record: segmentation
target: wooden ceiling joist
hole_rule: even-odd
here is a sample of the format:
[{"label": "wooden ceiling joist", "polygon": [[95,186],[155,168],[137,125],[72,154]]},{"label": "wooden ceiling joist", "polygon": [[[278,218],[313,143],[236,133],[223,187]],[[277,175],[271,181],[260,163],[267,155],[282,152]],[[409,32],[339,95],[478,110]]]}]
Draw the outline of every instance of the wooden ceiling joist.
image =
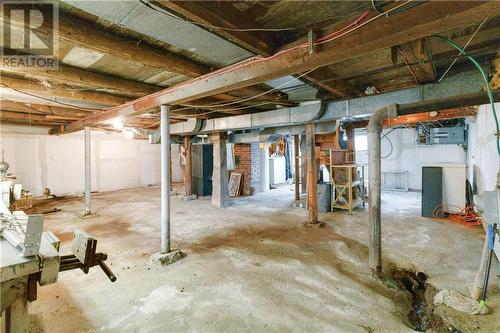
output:
[{"label": "wooden ceiling joist", "polygon": [[159,87],[132,80],[106,75],[83,69],[67,65],[61,63],[58,70],[46,70],[42,69],[38,70],[32,69],[28,71],[18,68],[0,66],[1,71],[5,73],[12,73],[16,75],[22,75],[27,78],[52,81],[61,84],[95,88],[109,93],[135,97],[140,97],[158,91]]},{"label": "wooden ceiling joist", "polygon": [[62,85],[56,85],[45,81],[33,80],[29,80],[17,77],[2,75],[0,82],[0,85],[23,92],[48,97],[58,97],[70,100],[81,101],[106,105],[118,105],[130,101],[130,97],[121,96],[91,91],[76,87],[66,87]]},{"label": "wooden ceiling joist", "polygon": [[408,66],[417,81],[417,83],[421,84],[435,82],[436,78],[436,73],[430,58],[426,45],[427,42],[425,38],[421,38],[416,41],[403,44],[399,46],[396,46],[397,50],[402,58],[404,62],[408,62]]},{"label": "wooden ceiling joist", "polygon": [[326,67],[324,67],[316,70],[305,76],[304,77],[310,81],[316,86],[323,90],[324,93],[320,91],[317,96],[321,99],[347,98],[354,95],[358,95],[360,92],[357,88],[348,81],[340,79],[338,80],[332,79],[336,76]]},{"label": "wooden ceiling joist", "polygon": [[[130,60],[144,65],[150,67],[157,68],[191,77],[196,77],[208,73],[210,69],[194,61],[184,58],[162,49],[103,30],[96,25],[76,17],[60,14],[59,21],[58,38],[62,43],[77,46],[120,58]],[[284,105],[288,102],[286,94],[276,92],[272,92],[260,97],[270,101],[281,101]],[[267,88],[251,87],[245,87],[241,92],[248,95],[253,95],[256,89],[262,91]],[[33,30],[40,34],[47,36],[51,36],[52,31],[48,31],[44,25]]]},{"label": "wooden ceiling joist", "polygon": [[[204,2],[179,0],[175,1],[164,0],[156,1],[159,5],[176,13],[191,21],[206,25],[209,30],[238,45],[256,54],[267,55],[273,54],[275,49],[275,42],[272,34],[261,31],[256,31],[250,32],[237,30],[240,28],[260,27],[253,19],[234,8],[230,3],[222,1],[217,3],[217,11],[212,7],[216,4],[211,3],[209,9]],[[216,27],[223,27],[236,30],[220,29]]]},{"label": "wooden ceiling joist", "polygon": [[[401,11],[393,15],[378,14],[372,11],[364,20],[367,24],[360,22],[351,30],[333,42],[325,43],[314,53],[309,53],[307,48],[296,48],[279,54],[268,59],[250,59],[230,68],[224,69],[172,87],[117,107],[110,108],[107,112],[86,118],[70,124],[63,128],[54,129],[51,133],[56,134],[76,131],[88,126],[118,117],[128,116],[140,114],[151,108],[164,104],[174,105],[188,102],[197,99],[253,85],[267,80],[286,75],[292,75],[345,60],[355,56],[361,56],[382,48],[388,48],[405,43],[434,34],[469,25],[484,19],[484,17],[500,15],[500,7],[495,1],[487,2],[426,2],[405,11]],[[397,2],[393,8],[401,8],[409,3]]]},{"label": "wooden ceiling joist", "polygon": [[34,114],[51,115],[76,119],[88,116],[96,112],[84,109],[66,107],[28,103],[21,102],[5,99],[0,99],[0,109],[2,112],[6,111],[30,114]]},{"label": "wooden ceiling joist", "polygon": [[[271,56],[276,50],[276,43],[273,37],[273,34],[259,31],[250,31],[228,30],[216,27],[223,27],[233,29],[253,27],[260,27],[259,23],[235,9],[230,3],[221,2],[217,4],[219,11],[212,8],[207,8],[207,2],[175,0],[177,1],[163,0],[157,2],[162,6],[181,15],[191,21],[210,26],[210,31],[214,32],[239,46],[244,48],[258,55],[265,56]],[[310,81],[319,88],[339,97],[347,97],[351,94],[357,90],[345,80],[322,82],[326,79],[331,79],[331,76],[325,77],[325,72],[318,70],[304,76],[304,79]]]}]

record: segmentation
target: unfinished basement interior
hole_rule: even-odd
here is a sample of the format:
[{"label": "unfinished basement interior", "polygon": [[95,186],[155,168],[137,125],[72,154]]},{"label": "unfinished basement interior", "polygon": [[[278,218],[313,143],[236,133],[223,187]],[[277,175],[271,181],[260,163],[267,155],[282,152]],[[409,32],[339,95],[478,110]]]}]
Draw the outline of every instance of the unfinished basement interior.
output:
[{"label": "unfinished basement interior", "polygon": [[1,1],[0,134],[0,219],[1,333],[135,332],[435,332],[500,333],[500,1],[361,0],[357,1],[284,0],[192,1],[163,0],[95,1],[9,1]]}]

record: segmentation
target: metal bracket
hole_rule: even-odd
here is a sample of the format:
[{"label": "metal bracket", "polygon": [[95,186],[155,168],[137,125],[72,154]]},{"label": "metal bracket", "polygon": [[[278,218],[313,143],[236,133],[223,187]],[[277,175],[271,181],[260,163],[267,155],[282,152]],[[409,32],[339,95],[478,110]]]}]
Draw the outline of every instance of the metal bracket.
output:
[{"label": "metal bracket", "polygon": [[315,53],[316,49],[315,48],[315,39],[316,35],[313,29],[309,29],[308,33],[308,37],[309,49],[308,47],[309,54],[311,54]]}]

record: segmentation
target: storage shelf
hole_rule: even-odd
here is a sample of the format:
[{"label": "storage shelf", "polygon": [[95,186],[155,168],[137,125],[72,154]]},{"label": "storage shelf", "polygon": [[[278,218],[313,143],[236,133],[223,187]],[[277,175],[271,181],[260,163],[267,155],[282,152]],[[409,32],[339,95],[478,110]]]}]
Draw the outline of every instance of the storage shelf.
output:
[{"label": "storage shelf", "polygon": [[360,204],[365,205],[364,166],[355,164],[347,164],[337,165],[332,162],[330,165],[330,173],[332,188],[332,208],[344,209],[349,211],[351,215],[353,209]]}]

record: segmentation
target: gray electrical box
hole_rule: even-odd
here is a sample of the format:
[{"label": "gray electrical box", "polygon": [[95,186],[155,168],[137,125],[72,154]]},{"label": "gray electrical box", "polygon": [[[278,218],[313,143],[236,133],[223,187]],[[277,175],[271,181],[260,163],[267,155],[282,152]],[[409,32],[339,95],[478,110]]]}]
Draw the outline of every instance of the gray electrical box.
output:
[{"label": "gray electrical box", "polygon": [[466,131],[465,127],[461,126],[454,127],[450,127],[434,128],[430,129],[429,142],[428,144],[466,144]]}]

